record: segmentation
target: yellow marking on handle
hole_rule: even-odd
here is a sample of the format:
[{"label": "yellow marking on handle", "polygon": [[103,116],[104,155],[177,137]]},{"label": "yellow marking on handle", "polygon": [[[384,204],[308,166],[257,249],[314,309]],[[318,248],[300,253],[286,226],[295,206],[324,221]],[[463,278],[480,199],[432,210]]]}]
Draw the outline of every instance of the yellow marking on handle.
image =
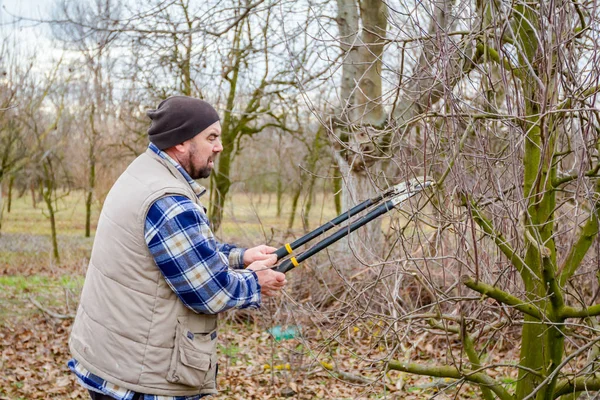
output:
[{"label": "yellow marking on handle", "polygon": [[288,243],[286,243],[285,245],[286,251],[287,249],[288,254],[291,254],[293,250],[292,249],[291,245]]},{"label": "yellow marking on handle", "polygon": [[292,263],[295,266],[293,267],[298,267],[299,264],[297,260],[296,261],[296,257],[293,257],[290,259]]}]

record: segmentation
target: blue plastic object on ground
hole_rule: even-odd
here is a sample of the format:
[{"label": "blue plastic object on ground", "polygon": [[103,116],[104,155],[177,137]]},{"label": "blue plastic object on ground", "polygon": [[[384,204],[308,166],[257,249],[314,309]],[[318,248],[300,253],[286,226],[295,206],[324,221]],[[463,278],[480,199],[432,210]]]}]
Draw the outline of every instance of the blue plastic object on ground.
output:
[{"label": "blue plastic object on ground", "polygon": [[283,327],[278,325],[266,330],[273,336],[276,341],[287,340],[295,338],[301,335],[300,327],[293,325]]}]

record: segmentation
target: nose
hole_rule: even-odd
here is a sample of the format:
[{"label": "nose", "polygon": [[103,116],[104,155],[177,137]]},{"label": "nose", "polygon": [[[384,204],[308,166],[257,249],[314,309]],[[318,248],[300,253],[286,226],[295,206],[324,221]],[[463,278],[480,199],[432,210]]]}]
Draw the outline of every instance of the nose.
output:
[{"label": "nose", "polygon": [[223,146],[220,137],[219,139],[218,137],[217,142],[214,147],[213,150],[214,153],[219,153],[223,150]]}]

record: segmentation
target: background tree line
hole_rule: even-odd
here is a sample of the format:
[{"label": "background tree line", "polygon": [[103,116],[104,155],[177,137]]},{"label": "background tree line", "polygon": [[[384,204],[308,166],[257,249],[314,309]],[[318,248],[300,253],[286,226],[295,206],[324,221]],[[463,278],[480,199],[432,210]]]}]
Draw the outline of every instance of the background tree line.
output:
[{"label": "background tree line", "polygon": [[[577,398],[600,389],[596,368],[598,359],[598,259],[599,125],[596,98],[598,91],[598,13],[596,1],[525,2],[432,0],[425,2],[385,2],[380,0],[294,1],[274,0],[201,2],[181,0],[144,2],[108,0],[66,1],[56,2],[45,20],[64,56],[49,63],[19,50],[15,33],[7,34],[2,45],[0,176],[4,211],[9,212],[12,195],[28,193],[45,206],[51,223],[59,200],[67,189],[83,190],[88,210],[100,203],[109,185],[133,156],[145,150],[147,122],[143,111],[172,94],[196,95],[216,105],[222,117],[224,151],[210,183],[210,215],[217,231],[237,183],[247,191],[276,193],[279,214],[285,192],[297,208],[299,197],[322,190],[340,212],[399,181],[424,176],[436,183],[434,190],[409,203],[383,223],[374,223],[299,272],[290,296],[312,302],[282,304],[287,319],[310,319],[328,334],[328,343],[344,343],[343,329],[359,323],[387,349],[386,356],[373,360],[380,372],[373,382],[385,382],[387,369],[453,379],[453,385],[477,384],[483,399],[532,399]],[[438,345],[447,347],[447,358],[434,364],[411,361],[417,341],[406,341],[426,334],[438,337]],[[495,362],[505,351],[504,342],[519,343],[519,359]],[[312,203],[306,200],[303,213],[307,225]]]}]

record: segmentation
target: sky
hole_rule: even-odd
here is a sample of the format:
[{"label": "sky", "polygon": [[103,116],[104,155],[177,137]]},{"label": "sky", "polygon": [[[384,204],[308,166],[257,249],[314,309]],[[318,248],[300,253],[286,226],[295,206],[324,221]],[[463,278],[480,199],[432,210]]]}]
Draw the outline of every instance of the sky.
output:
[{"label": "sky", "polygon": [[0,0],[0,29],[3,37],[10,34],[18,35],[19,42],[28,47],[34,46],[47,47],[50,43],[50,31],[48,27],[42,24],[38,24],[32,21],[22,21],[15,23],[15,15],[31,19],[46,19],[50,18],[50,10],[55,0]]},{"label": "sky", "polygon": [[[53,40],[50,28],[47,24],[41,24],[31,20],[46,20],[50,18],[52,7],[56,0],[0,0],[0,38],[14,38],[17,44],[17,52],[16,57],[25,60],[35,56],[34,70],[44,72],[54,64],[63,55],[63,51]],[[15,16],[23,17],[30,20],[21,20],[15,23]]]},{"label": "sky", "polygon": [[48,11],[55,0],[0,0],[0,11],[2,18],[2,22],[6,22],[12,18],[6,14],[8,13],[22,15],[22,16],[36,18],[48,16]]}]

